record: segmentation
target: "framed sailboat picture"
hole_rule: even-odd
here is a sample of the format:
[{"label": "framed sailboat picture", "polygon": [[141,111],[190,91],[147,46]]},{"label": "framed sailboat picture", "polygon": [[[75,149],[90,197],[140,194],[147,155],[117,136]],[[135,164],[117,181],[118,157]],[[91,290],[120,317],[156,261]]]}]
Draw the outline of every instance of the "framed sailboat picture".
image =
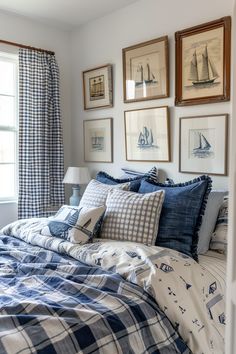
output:
[{"label": "framed sailboat picture", "polygon": [[180,118],[180,126],[179,133],[180,131],[179,144],[179,171],[189,173],[205,173],[215,175],[227,175],[227,165],[228,123],[228,114],[220,114],[218,115],[187,117]]},{"label": "framed sailboat picture", "polygon": [[230,100],[230,58],[231,36],[231,17],[225,17],[208,23],[183,30],[175,33],[176,43],[176,93],[175,104],[179,106],[220,102]]},{"label": "framed sailboat picture", "polygon": [[155,161],[170,162],[170,157],[169,120],[168,107],[164,106],[165,107],[158,107],[125,111],[125,133],[126,155],[126,160],[131,161]]},{"label": "framed sailboat picture", "polygon": [[112,131],[112,125],[113,121],[112,118],[106,118],[102,119],[97,119],[85,120],[83,121],[84,125],[84,162],[113,162],[113,151],[112,146],[113,142]]},{"label": "framed sailboat picture", "polygon": [[122,49],[123,59],[123,79],[124,101],[125,103],[132,102],[141,101],[169,97],[169,92],[168,43],[168,36],[163,36],[163,37],[145,42]]},{"label": "framed sailboat picture", "polygon": [[87,110],[101,108],[112,107],[113,103],[113,95],[112,72],[112,65],[109,64],[89,70],[83,71],[83,83],[84,105],[84,109]]}]

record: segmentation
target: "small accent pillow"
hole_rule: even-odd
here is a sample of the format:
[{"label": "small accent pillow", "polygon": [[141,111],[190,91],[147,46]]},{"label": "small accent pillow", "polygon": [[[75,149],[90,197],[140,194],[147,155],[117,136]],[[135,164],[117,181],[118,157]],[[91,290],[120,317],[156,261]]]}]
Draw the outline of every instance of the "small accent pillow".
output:
[{"label": "small accent pillow", "polygon": [[165,191],[165,198],[161,214],[159,226],[159,230],[156,241],[156,245],[163,247],[171,248],[183,253],[197,260],[198,231],[201,225],[202,216],[204,213],[206,202],[211,189],[211,179],[205,175],[188,182],[171,185],[161,184],[156,184],[147,180],[141,182],[139,193],[149,193],[154,191],[163,190]]},{"label": "small accent pillow", "polygon": [[209,195],[204,215],[202,219],[202,223],[199,231],[198,254],[204,254],[209,250],[209,246],[213,231],[214,231],[216,225],[217,219],[219,212],[221,204],[222,205],[224,198],[227,194],[227,191],[213,190]]},{"label": "small accent pillow", "polygon": [[122,168],[122,171],[126,172],[123,178],[129,177],[129,178],[133,177],[148,178],[153,181],[157,183],[158,183],[158,170],[154,165],[149,171],[145,173],[141,172],[126,168]]},{"label": "small accent pillow", "polygon": [[213,232],[212,237],[210,244],[210,249],[213,250],[217,251],[221,253],[227,253],[227,243],[228,223],[228,196],[225,196],[222,204],[220,208],[216,224],[215,231]]},{"label": "small accent pillow", "polygon": [[106,207],[102,206],[95,208],[75,207],[64,205],[59,210],[54,218],[49,221],[47,226],[42,229],[41,234],[47,236],[52,236],[61,238],[73,243],[79,244],[83,244],[88,242],[95,236],[96,236],[106,209]]},{"label": "small accent pillow", "polygon": [[107,185],[93,179],[90,182],[87,186],[81,199],[79,206],[94,207],[98,207],[102,205],[105,205],[108,193],[114,188],[117,188],[125,190],[129,190],[130,186],[130,183],[126,183],[113,185]]},{"label": "small accent pillow", "polygon": [[124,241],[130,241],[154,245],[158,229],[158,224],[165,193],[161,190],[157,192],[141,195],[137,193],[127,192],[117,189],[113,189],[108,194],[106,205],[106,211],[103,224],[100,235],[100,238]]}]

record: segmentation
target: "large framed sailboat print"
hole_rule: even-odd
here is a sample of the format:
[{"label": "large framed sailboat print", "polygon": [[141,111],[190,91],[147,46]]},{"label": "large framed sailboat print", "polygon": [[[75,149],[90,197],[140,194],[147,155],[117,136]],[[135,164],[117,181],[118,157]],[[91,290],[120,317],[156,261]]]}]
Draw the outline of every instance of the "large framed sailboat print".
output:
[{"label": "large framed sailboat print", "polygon": [[170,162],[170,150],[169,127],[169,115],[167,105],[162,107],[156,107],[132,110],[125,111],[125,134],[126,156],[126,161],[149,161]]},{"label": "large framed sailboat print", "polygon": [[179,139],[179,171],[183,173],[200,173],[216,175],[227,175],[227,157],[228,135],[228,114],[218,114],[216,115],[185,117],[180,118]]},{"label": "large framed sailboat print", "polygon": [[175,33],[176,45],[176,93],[175,104],[178,106],[211,103],[226,101],[230,101],[230,58],[231,36],[231,17],[228,16],[214,21],[183,30]]},{"label": "large framed sailboat print", "polygon": [[123,79],[124,101],[125,103],[148,100],[169,97],[169,81],[168,36],[164,36],[162,37],[141,43],[122,49],[123,61]]}]

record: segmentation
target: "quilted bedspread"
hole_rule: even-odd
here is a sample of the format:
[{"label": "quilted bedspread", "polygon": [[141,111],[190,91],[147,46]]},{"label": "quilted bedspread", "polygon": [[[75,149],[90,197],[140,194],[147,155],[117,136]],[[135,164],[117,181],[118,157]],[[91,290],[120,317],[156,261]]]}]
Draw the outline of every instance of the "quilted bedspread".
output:
[{"label": "quilted bedspread", "polygon": [[[0,353],[18,354],[38,353],[43,354],[104,353],[110,354],[123,353],[127,354],[152,353],[189,353],[189,350],[151,296],[146,293],[142,288],[123,279],[119,274],[105,270],[100,267],[87,265],[72,258],[40,247],[30,245],[12,236],[0,235]],[[38,240],[45,236],[37,235]]]},{"label": "quilted bedspread", "polygon": [[[46,311],[47,316],[52,320],[47,311],[52,311],[50,306],[55,303],[56,309],[60,308],[61,313],[53,310],[53,319],[65,323],[69,318],[64,307],[76,312],[76,325],[81,324],[82,328],[86,327],[88,332],[84,333],[80,326],[78,330],[87,338],[94,338],[92,347],[87,342],[81,351],[85,353],[158,353],[189,353],[189,349],[195,354],[224,354],[225,305],[224,296],[219,281],[204,267],[185,255],[170,249],[129,242],[104,241],[98,240],[93,243],[79,246],[58,238],[40,235],[40,231],[45,225],[46,219],[20,220],[2,229],[5,235],[12,235],[30,244],[48,249],[28,247],[25,243],[15,240],[23,249],[23,262],[18,254],[19,248],[14,249],[16,261],[16,269],[25,269],[23,273],[25,277],[21,279],[19,284],[11,262],[6,261],[2,267],[4,274],[0,276],[0,289],[5,287],[1,285],[1,279],[8,278],[9,271],[11,282],[6,287],[6,293],[16,294],[23,280],[26,284],[17,304],[24,314],[30,306],[27,301],[28,295],[32,291],[32,300],[40,309],[34,319],[41,331],[41,312]],[[49,326],[48,330],[43,330],[44,335],[52,346],[57,337],[52,329],[55,325]],[[80,339],[76,339],[77,347],[74,352],[80,352]],[[31,252],[38,252],[37,258],[32,262]],[[19,326],[17,321],[12,325],[17,334]],[[99,317],[99,321],[93,328],[93,319]],[[52,254],[58,261],[51,262]],[[82,262],[84,267],[78,265],[75,260]],[[51,278],[57,279],[57,273],[60,280],[55,280],[55,286]],[[110,338],[108,344],[102,345],[106,339]],[[90,298],[95,305],[91,310]],[[65,341],[72,341],[65,334]],[[9,256],[9,248],[3,255]],[[73,305],[66,304],[70,298]],[[40,293],[34,297],[35,289]],[[0,321],[0,343],[2,334]],[[75,339],[74,330],[69,329]],[[73,261],[66,258],[68,256],[73,257]],[[30,330],[36,331],[34,324]],[[43,263],[38,257],[42,254]],[[7,304],[4,299],[4,312]],[[66,290],[63,292],[59,291],[60,287]],[[45,282],[50,284],[50,291]],[[135,307],[138,313],[132,312]],[[7,242],[4,247],[8,247],[8,237]],[[27,261],[27,251],[30,257]],[[95,291],[96,296],[90,295]],[[123,315],[122,320],[119,310]],[[187,344],[188,349],[181,339]],[[46,302],[41,304],[41,300]],[[177,336],[177,331],[181,337]]]}]

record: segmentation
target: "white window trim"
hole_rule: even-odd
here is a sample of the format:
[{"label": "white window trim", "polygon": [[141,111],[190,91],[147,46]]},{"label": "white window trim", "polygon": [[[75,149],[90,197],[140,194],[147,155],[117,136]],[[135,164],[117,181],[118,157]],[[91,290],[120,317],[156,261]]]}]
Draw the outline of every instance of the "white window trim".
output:
[{"label": "white window trim", "polygon": [[[18,54],[14,54],[0,51],[0,59],[6,61],[15,63],[15,72],[14,74],[16,82],[15,101],[15,127],[9,126],[1,126],[0,124],[0,131],[11,131],[16,132],[15,155],[15,164],[14,162],[15,168],[15,195],[12,197],[0,197],[0,204],[7,203],[17,202],[18,198],[18,154],[19,138],[18,133],[19,121],[18,116],[19,118],[19,110],[18,103],[19,91],[18,58]],[[4,96],[12,96],[10,95],[1,95]],[[0,163],[1,166],[5,163]]]}]

